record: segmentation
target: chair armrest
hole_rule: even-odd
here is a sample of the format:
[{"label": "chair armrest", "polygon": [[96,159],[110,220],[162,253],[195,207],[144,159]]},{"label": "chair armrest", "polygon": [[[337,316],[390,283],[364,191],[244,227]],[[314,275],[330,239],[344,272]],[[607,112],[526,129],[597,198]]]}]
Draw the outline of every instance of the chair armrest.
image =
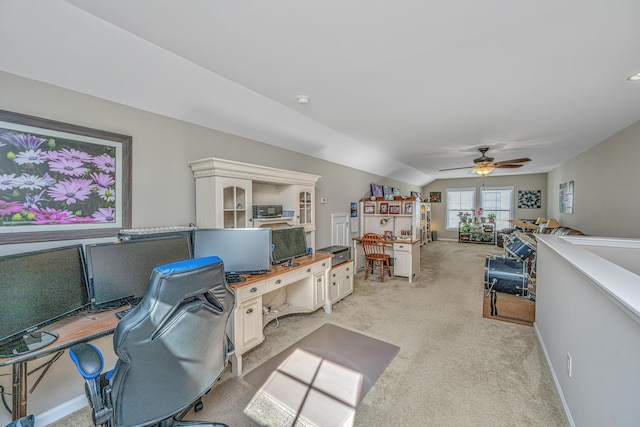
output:
[{"label": "chair armrest", "polygon": [[100,351],[93,345],[86,343],[80,343],[70,348],[69,352],[72,360],[75,364],[80,373],[86,380],[90,379],[94,379],[100,376],[104,367],[104,360]]}]

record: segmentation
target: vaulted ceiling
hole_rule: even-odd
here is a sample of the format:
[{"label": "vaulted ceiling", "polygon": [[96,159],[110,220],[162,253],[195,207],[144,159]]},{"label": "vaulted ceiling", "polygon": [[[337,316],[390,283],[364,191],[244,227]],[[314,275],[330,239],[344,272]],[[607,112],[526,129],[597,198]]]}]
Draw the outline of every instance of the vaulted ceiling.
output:
[{"label": "vaulted ceiling", "polygon": [[[640,119],[640,84],[626,79],[640,70],[640,2],[636,0],[541,0],[535,1],[477,0],[270,0],[47,0],[0,0],[0,70],[192,123],[198,124],[421,186],[436,179],[471,176],[468,168],[440,173],[441,169],[471,165],[479,147],[488,146],[496,161],[524,157],[533,159],[518,169],[495,169],[494,174],[521,174],[547,172]],[[309,96],[308,105],[296,102],[299,95]]]}]

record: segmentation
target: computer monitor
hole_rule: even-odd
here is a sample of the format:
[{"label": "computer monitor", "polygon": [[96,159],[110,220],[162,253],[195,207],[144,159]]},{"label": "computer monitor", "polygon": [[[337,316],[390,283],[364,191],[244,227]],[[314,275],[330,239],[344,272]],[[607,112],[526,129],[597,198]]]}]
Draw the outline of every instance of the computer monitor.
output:
[{"label": "computer monitor", "polygon": [[92,307],[97,308],[117,307],[126,303],[135,304],[145,293],[153,269],[158,266],[191,258],[192,254],[189,235],[181,235],[173,237],[152,237],[108,243],[86,245],[87,271]]},{"label": "computer monitor", "polygon": [[293,261],[294,258],[306,255],[307,253],[307,248],[304,227],[292,227],[288,228],[272,229],[273,256],[272,256],[274,264],[286,263],[289,266],[295,266],[298,264]]},{"label": "computer monitor", "polygon": [[194,231],[194,257],[217,256],[222,259],[225,273],[229,282],[243,281],[239,274],[260,274],[269,272],[271,264],[271,230],[267,228],[215,228],[213,229],[198,229]]},{"label": "computer monitor", "polygon": [[57,339],[57,333],[48,331],[37,330],[65,316],[87,307],[89,302],[82,247],[81,245],[73,245],[0,257],[0,357],[10,357],[30,352],[50,344]]}]

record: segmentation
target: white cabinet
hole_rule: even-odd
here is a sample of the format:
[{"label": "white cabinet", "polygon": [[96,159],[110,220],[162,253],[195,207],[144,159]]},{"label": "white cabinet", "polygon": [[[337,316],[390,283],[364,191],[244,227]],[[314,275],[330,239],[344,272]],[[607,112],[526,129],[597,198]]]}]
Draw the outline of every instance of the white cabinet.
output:
[{"label": "white cabinet", "polygon": [[431,241],[431,204],[422,202],[420,205],[420,215],[419,219],[420,223],[420,235],[421,245]]},{"label": "white cabinet", "polygon": [[[195,178],[196,194],[196,226],[201,227],[212,227],[216,228],[231,227],[243,228],[252,227],[269,227],[274,228],[298,225],[305,228],[308,246],[315,249],[315,186],[320,176],[299,172],[279,169],[216,158],[204,158],[189,163]],[[283,205],[283,210],[294,211],[294,217],[259,219],[253,219],[252,205]]]},{"label": "white cabinet", "polygon": [[353,276],[354,264],[353,260],[348,261],[333,267],[330,272],[329,297],[331,304],[333,304],[349,295],[353,292],[353,283],[354,279]]},{"label": "white cabinet", "polygon": [[314,297],[313,306],[314,310],[320,308],[325,305],[326,299],[326,290],[325,281],[326,273],[322,272],[315,275],[313,279],[314,281]]},{"label": "white cabinet", "polygon": [[420,241],[413,241],[415,242],[399,243],[394,243],[393,246],[394,268],[393,267],[394,276],[408,277],[410,282],[412,282],[412,278],[418,274],[420,270]]},{"label": "white cabinet", "polygon": [[250,228],[252,205],[252,185],[251,180],[213,176],[196,180],[196,226],[203,228]]},{"label": "white cabinet", "polygon": [[234,340],[235,346],[245,351],[254,347],[263,341],[262,329],[262,298],[258,297],[242,302],[236,309],[236,314],[234,317],[239,320],[234,323],[235,330],[234,333]]}]

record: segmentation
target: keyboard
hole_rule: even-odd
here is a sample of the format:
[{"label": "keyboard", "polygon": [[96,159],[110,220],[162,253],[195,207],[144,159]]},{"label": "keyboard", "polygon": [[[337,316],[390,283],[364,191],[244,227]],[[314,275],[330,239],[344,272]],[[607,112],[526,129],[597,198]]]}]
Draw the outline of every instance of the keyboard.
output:
[{"label": "keyboard", "polygon": [[132,311],[134,307],[132,307],[115,313],[116,316],[120,319],[121,319],[127,315],[128,313]]},{"label": "keyboard", "polygon": [[154,227],[146,228],[124,229],[120,230],[118,234],[120,240],[132,240],[138,238],[155,236],[160,237],[164,235],[171,235],[176,233],[189,232],[193,231],[196,227],[176,226],[169,226],[165,227]]}]

